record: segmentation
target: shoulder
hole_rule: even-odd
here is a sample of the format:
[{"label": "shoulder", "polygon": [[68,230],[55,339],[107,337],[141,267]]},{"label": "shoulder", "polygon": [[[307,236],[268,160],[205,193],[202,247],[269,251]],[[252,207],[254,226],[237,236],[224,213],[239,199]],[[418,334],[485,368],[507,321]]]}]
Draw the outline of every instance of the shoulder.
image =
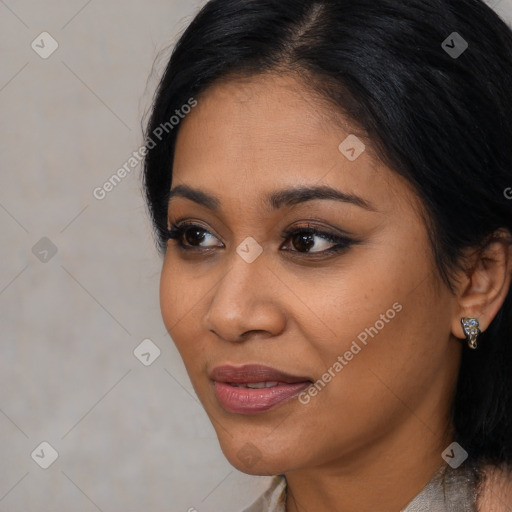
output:
[{"label": "shoulder", "polygon": [[478,512],[510,512],[512,509],[512,467],[502,466],[487,465],[482,468],[483,476],[481,485],[477,499],[477,508]]}]

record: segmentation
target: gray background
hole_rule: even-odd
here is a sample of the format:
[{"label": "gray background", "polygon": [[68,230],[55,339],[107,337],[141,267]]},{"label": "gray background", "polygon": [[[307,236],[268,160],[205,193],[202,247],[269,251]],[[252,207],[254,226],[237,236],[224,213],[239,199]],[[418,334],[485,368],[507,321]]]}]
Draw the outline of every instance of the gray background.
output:
[{"label": "gray background", "polygon": [[[51,0],[47,2],[0,0],[0,106],[1,110],[0,235],[0,512],[170,511],[236,512],[252,501],[267,485],[269,478],[244,475],[233,468],[222,456],[214,431],[195,396],[181,360],[162,322],[157,295],[161,262],[154,247],[139,180],[140,168],[136,167],[101,201],[92,193],[114,174],[142,144],[140,120],[149,106],[164,60],[151,72],[156,54],[172,44],[204,1],[160,0],[124,2],[120,0]],[[142,364],[132,352],[145,339],[151,339],[162,353],[149,367]],[[41,457],[30,456],[43,440],[51,444],[59,456],[47,470],[35,462],[49,459],[48,449]],[[50,40],[37,38],[45,30],[58,42],[58,49],[45,60],[30,47],[33,40],[48,51]],[[512,0],[489,1],[511,24]]]}]

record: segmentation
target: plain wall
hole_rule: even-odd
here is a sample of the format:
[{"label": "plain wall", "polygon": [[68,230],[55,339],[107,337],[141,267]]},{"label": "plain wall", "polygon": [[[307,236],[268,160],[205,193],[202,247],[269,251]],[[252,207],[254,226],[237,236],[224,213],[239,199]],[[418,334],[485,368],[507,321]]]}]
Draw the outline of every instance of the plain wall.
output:
[{"label": "plain wall", "polygon": [[[141,120],[150,103],[157,79],[148,80],[157,52],[171,45],[203,2],[187,0],[120,1],[52,0],[44,2],[7,0],[0,2],[0,106],[1,112],[0,163],[0,512],[168,511],[235,512],[249,504],[268,485],[269,478],[248,476],[237,471],[222,456],[214,430],[198,402],[183,365],[161,319],[158,295],[161,261],[155,249],[140,186],[140,166],[135,167],[101,200],[93,195],[142,145]],[[45,440],[59,453],[51,467],[43,470],[30,455]],[[144,339],[150,339],[162,353],[147,367],[134,356],[134,350]],[[30,46],[35,39],[39,52],[51,48],[49,39],[40,33],[47,32],[58,42],[58,49],[45,60]],[[490,1],[511,23],[512,0]]]}]

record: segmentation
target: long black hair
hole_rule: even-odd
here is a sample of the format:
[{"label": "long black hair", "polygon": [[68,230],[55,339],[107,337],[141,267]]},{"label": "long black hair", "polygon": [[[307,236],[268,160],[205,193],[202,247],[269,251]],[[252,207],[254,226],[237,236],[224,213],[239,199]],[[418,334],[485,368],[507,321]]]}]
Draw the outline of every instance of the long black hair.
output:
[{"label": "long black hair", "polygon": [[[179,127],[176,114],[184,113],[214,81],[232,76],[249,76],[269,72],[292,72],[304,78],[305,87],[333,105],[366,133],[380,160],[411,182],[421,199],[437,270],[453,292],[453,271],[461,267],[463,249],[482,246],[499,227],[512,232],[512,52],[512,30],[481,0],[211,0],[205,4],[178,40],[155,95],[146,132],[146,153],[142,178],[145,196],[154,228],[157,247],[163,256],[166,248],[168,194],[171,187],[175,142]],[[452,412],[456,440],[474,460],[512,464],[512,298],[510,289],[505,302],[487,330],[481,336],[478,350],[464,349]]]}]

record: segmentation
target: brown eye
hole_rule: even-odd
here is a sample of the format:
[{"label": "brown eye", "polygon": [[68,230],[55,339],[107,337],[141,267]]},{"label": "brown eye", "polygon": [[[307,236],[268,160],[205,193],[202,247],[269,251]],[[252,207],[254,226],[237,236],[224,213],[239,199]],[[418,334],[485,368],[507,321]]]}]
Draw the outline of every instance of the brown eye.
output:
[{"label": "brown eye", "polygon": [[[292,248],[282,248],[285,252],[289,252],[303,255],[320,256],[340,252],[347,249],[356,242],[346,236],[342,236],[332,233],[323,231],[311,226],[301,228],[297,228],[286,231],[282,236],[285,242],[289,240],[288,245]],[[223,243],[215,243],[218,239],[214,235],[204,228],[198,225],[190,223],[184,223],[177,225],[173,224],[171,228],[167,232],[166,236],[167,240],[176,240],[178,247],[184,250],[195,250],[212,249],[216,247],[223,247]]]},{"label": "brown eye", "polygon": [[186,249],[191,248],[203,249],[206,248],[218,247],[220,244],[211,243],[203,245],[210,240],[214,241],[218,239],[207,230],[198,225],[185,223],[178,225],[173,224],[171,228],[167,231],[166,240],[177,240],[179,247]]},{"label": "brown eye", "polygon": [[184,230],[185,241],[191,245],[200,245],[204,241],[205,237],[205,230],[200,229],[196,228],[189,228]]},{"label": "brown eye", "polygon": [[292,239],[293,245],[299,252],[306,252],[310,250],[315,244],[315,240],[314,242],[315,235],[310,233],[308,234],[302,234],[296,233],[298,234],[293,235]]},{"label": "brown eye", "polygon": [[342,251],[355,243],[350,238],[341,236],[333,233],[322,231],[312,226],[308,226],[301,228],[296,228],[288,230],[283,234],[282,238],[286,241],[290,240],[291,249],[284,250],[301,254],[322,255]]}]

